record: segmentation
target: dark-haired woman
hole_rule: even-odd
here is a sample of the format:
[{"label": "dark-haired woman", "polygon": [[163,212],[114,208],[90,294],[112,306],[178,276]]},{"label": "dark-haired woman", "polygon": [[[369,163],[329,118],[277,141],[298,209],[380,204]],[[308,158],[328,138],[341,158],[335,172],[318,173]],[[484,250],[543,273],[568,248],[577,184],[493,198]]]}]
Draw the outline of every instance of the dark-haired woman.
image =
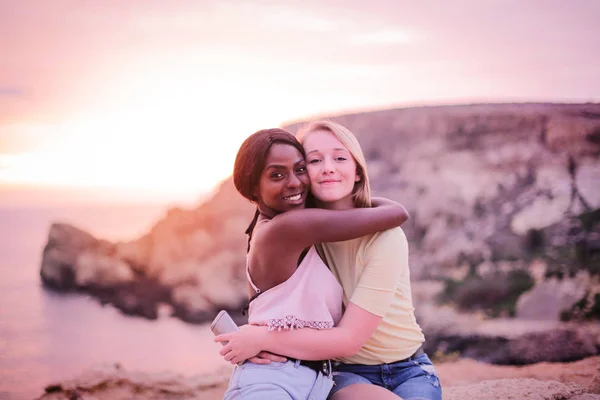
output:
[{"label": "dark-haired woman", "polygon": [[[248,230],[249,240],[246,271],[249,283],[249,324],[267,326],[270,330],[293,329],[308,329],[323,330],[331,328],[341,319],[343,289],[315,250],[314,244],[348,240],[401,225],[409,217],[402,205],[380,198],[373,208],[362,208],[340,211],[311,208],[304,208],[310,185],[306,167],[304,149],[293,135],[281,129],[269,129],[256,132],[244,141],[239,150],[235,161],[233,178],[236,189],[245,197],[257,205],[255,217]],[[272,362],[266,365],[247,363],[236,367],[224,399],[326,399],[332,386],[331,363],[327,361],[307,361],[292,359],[285,362]]]},{"label": "dark-haired woman", "polygon": [[[422,346],[425,338],[416,320],[412,301],[408,255],[408,242],[401,228],[398,227],[352,240],[324,243],[320,246],[331,270],[343,287],[345,308],[343,317],[333,330],[299,330],[280,332],[269,331],[263,327],[247,326],[242,331],[218,336],[215,341],[229,341],[220,351],[227,361],[238,362],[253,356],[262,350],[297,358],[312,360],[335,358],[334,386],[330,394],[330,400],[379,399],[415,399],[442,400],[442,389],[435,368]],[[366,161],[358,140],[348,129],[331,121],[315,121],[301,131],[300,138],[306,153],[307,169],[312,182],[311,191],[318,207],[334,210],[348,210],[368,208],[372,205]]]}]

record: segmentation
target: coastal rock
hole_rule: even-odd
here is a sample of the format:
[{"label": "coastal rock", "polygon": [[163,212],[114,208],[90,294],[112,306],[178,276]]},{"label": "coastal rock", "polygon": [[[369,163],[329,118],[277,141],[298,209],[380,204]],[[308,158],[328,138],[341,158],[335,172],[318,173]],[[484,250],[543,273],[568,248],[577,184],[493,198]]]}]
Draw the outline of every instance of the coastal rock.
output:
[{"label": "coastal rock", "polygon": [[110,303],[128,315],[138,315],[152,319],[158,318],[161,304],[170,305],[174,315],[188,322],[197,323],[212,319],[220,309],[230,310],[239,322],[243,322],[239,313],[246,295],[244,264],[245,238],[243,234],[248,220],[246,216],[252,212],[252,206],[236,192],[226,188],[232,183],[226,182],[223,190],[218,191],[212,198],[194,210],[173,209],[145,235],[131,242],[115,243],[97,239],[73,226],[57,223],[52,225],[43,256],[41,272],[42,280],[48,288],[85,291],[97,297],[104,303]]},{"label": "coastal rock", "polygon": [[[429,278],[441,280],[456,279],[456,287],[470,286],[456,278],[458,270],[464,279],[513,270],[532,271],[532,265],[547,265],[544,277],[570,277],[583,270],[597,276],[600,249],[600,185],[596,184],[600,176],[600,104],[482,104],[465,106],[423,107],[379,111],[331,117],[357,134],[367,159],[374,194],[399,200],[408,210],[412,218],[404,225],[411,251],[411,279],[415,281]],[[41,275],[45,284],[51,288],[85,290],[125,310],[144,310],[142,315],[154,315],[159,304],[170,304],[175,316],[191,322],[207,321],[221,308],[236,310],[242,305],[247,295],[244,267],[246,239],[243,233],[252,216],[253,206],[236,192],[231,180],[227,178],[206,202],[191,209],[173,208],[145,235],[134,241],[114,244],[99,240],[73,227],[57,223],[51,229],[42,262]],[[553,308],[538,307],[545,289],[543,280],[536,279],[537,288],[521,301],[518,314],[558,320],[563,309],[570,309],[578,299],[565,296]],[[506,281],[498,281],[498,288],[491,286],[488,294],[498,296],[486,301],[505,308],[493,311],[500,315],[513,315],[517,301]],[[454,306],[487,311],[489,303],[478,307],[481,296],[462,292],[464,302]],[[285,127],[294,134],[303,123],[299,122]],[[586,284],[579,290],[594,294],[596,289]],[[592,311],[582,318],[596,318]],[[149,291],[157,291],[162,295],[156,296]]]},{"label": "coastal rock", "polygon": [[431,304],[421,304],[416,307],[417,320],[426,334],[425,350],[428,354],[444,358],[466,357],[485,362],[502,365],[521,365],[545,362],[568,362],[596,355],[600,346],[600,324],[594,323],[583,324],[550,320],[517,319],[511,318],[490,319],[481,314],[473,313],[461,313],[450,307],[436,307]]},{"label": "coastal rock", "polygon": [[[41,276],[44,283],[51,287],[65,290],[74,288],[78,283],[86,284],[92,282],[96,279],[110,283],[117,283],[123,280],[129,280],[132,276],[123,269],[123,265],[113,266],[110,258],[113,252],[114,246],[105,240],[98,240],[88,233],[68,224],[56,223],[51,226],[48,241],[44,249],[41,270]],[[78,261],[81,269],[77,268]]]},{"label": "coastal rock", "polygon": [[134,273],[127,263],[113,256],[99,254],[89,250],[83,250],[77,257],[75,263],[75,269],[76,273],[75,280],[75,284],[80,287],[92,286],[109,287],[134,280]]},{"label": "coastal rock", "polygon": [[516,304],[516,314],[517,318],[540,320],[548,319],[553,320],[559,320],[561,313],[572,307],[575,303],[585,296],[586,292],[591,287],[590,276],[586,271],[582,271],[576,278],[565,278],[561,280],[554,277],[539,283],[531,290],[521,295]]},{"label": "coastal rock", "polygon": [[508,352],[509,362],[506,364],[530,364],[543,361],[552,362],[564,362],[577,360],[594,355],[598,354],[598,349],[597,337],[590,332],[579,328],[571,329],[563,328],[542,332],[536,332],[528,333],[508,343]]}]

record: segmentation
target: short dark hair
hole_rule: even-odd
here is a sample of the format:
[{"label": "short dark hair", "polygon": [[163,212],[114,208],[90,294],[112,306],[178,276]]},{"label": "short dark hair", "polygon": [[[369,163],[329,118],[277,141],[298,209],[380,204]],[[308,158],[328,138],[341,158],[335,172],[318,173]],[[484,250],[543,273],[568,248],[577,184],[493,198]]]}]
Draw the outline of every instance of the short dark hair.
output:
[{"label": "short dark hair", "polygon": [[259,184],[260,177],[265,167],[265,163],[270,149],[273,144],[284,144],[293,146],[305,157],[304,149],[297,139],[291,133],[279,128],[259,130],[247,138],[242,144],[239,149],[235,159],[233,175],[233,181],[236,188],[241,195],[253,202],[258,200],[254,194]]}]

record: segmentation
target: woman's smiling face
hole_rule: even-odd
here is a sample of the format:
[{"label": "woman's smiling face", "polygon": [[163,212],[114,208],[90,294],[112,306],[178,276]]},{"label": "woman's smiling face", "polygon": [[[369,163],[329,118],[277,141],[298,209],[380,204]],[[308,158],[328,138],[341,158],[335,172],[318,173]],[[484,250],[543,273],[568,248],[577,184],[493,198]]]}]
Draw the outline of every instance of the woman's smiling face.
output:
[{"label": "woman's smiling face", "polygon": [[355,208],[352,196],[355,185],[361,179],[357,173],[357,164],[349,151],[332,132],[325,130],[319,130],[307,133],[303,142],[306,155],[307,170],[312,184],[311,191],[320,206],[324,208],[337,209]]},{"label": "woman's smiling face", "polygon": [[264,168],[261,174],[257,195],[258,199],[258,203],[262,206],[263,212],[267,212],[273,216],[279,213],[298,208],[304,208],[307,194],[310,185],[310,181],[306,168],[306,163],[301,153],[291,145],[276,143],[271,146],[268,153]]}]

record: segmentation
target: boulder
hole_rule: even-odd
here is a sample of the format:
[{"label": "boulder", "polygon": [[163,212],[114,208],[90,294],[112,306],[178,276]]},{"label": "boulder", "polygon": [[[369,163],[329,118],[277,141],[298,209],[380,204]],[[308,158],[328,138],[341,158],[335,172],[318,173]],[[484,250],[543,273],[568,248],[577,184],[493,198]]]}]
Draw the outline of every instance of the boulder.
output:
[{"label": "boulder", "polygon": [[598,347],[597,336],[591,332],[580,328],[573,328],[569,329],[567,327],[543,332],[534,332],[525,334],[509,342],[507,356],[509,364],[530,364],[543,361],[552,362],[565,362],[578,360],[587,357],[598,354]]},{"label": "boulder", "polygon": [[584,297],[591,284],[589,275],[586,271],[582,271],[576,278],[562,278],[564,279],[553,278],[540,282],[533,288],[519,297],[516,307],[516,317],[523,319],[544,320],[559,320],[562,312],[571,309],[575,303]]}]

